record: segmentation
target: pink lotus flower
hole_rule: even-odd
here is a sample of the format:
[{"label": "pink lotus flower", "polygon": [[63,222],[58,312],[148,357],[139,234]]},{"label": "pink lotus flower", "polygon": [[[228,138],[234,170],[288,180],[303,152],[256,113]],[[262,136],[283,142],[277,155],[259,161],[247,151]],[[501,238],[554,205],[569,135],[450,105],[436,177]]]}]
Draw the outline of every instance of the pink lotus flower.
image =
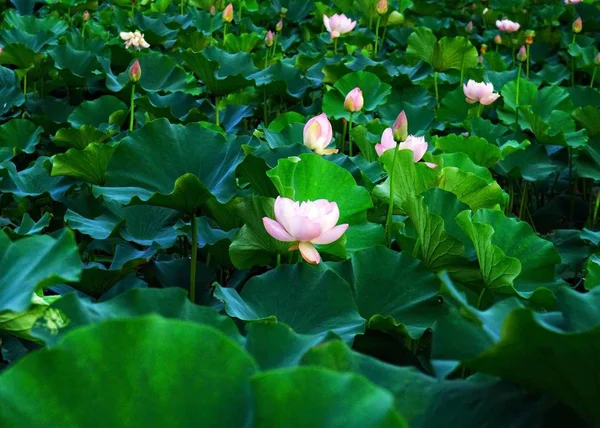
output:
[{"label": "pink lotus flower", "polygon": [[403,109],[397,117],[392,127],[394,140],[402,142],[406,140],[408,136],[408,123],[406,114]]},{"label": "pink lotus flower", "polygon": [[323,113],[315,117],[314,117],[307,122],[304,128],[303,135],[304,145],[319,155],[329,155],[338,153],[338,149],[328,149],[326,148],[331,142],[333,135],[332,126],[325,113]]},{"label": "pink lotus flower", "polygon": [[276,30],[277,32],[281,32],[283,28],[283,23],[281,19],[276,25]]},{"label": "pink lotus flower", "polygon": [[[598,53],[594,60],[595,65],[600,65],[600,53]],[[3,48],[0,48],[0,53],[2,49]]]},{"label": "pink lotus flower", "polygon": [[[428,145],[424,137],[416,137],[410,134],[403,143],[397,144],[394,138],[392,128],[387,128],[382,135],[381,143],[377,144],[375,148],[378,155],[381,156],[388,150],[396,148],[399,150],[411,150],[413,154],[413,162],[417,163],[421,160],[427,151]],[[426,165],[431,168],[435,168],[437,165],[429,162],[425,162]]]},{"label": "pink lotus flower", "polygon": [[141,77],[142,72],[139,60],[136,59],[134,63],[132,65],[129,70],[129,77],[131,82],[135,83],[139,81]]},{"label": "pink lotus flower", "polygon": [[216,14],[216,9],[214,5],[210,5],[212,6],[210,7],[209,12],[211,16],[215,16]]},{"label": "pink lotus flower", "polygon": [[270,30],[269,30],[266,35],[265,38],[265,44],[267,47],[271,47],[273,45],[274,41],[275,34]]},{"label": "pink lotus flower", "polygon": [[356,21],[353,21],[345,16],[344,14],[335,14],[330,18],[323,14],[323,20],[324,24],[332,39],[337,38],[344,34],[348,33],[352,31],[356,25]]},{"label": "pink lotus flower", "polygon": [[522,45],[517,54],[517,60],[521,62],[523,62],[527,60],[527,51],[525,45]]},{"label": "pink lotus flower", "polygon": [[500,94],[494,93],[494,89],[492,83],[477,82],[470,80],[465,84],[463,86],[463,90],[466,97],[466,101],[471,104],[477,103],[478,102],[483,105],[489,105],[499,98]]},{"label": "pink lotus flower", "polygon": [[304,260],[312,264],[318,264],[322,258],[313,244],[324,245],[337,241],[345,232],[349,228],[348,224],[336,225],[339,219],[340,214],[337,203],[321,199],[314,201],[307,201],[300,203],[287,198],[277,197],[274,207],[276,221],[268,217],[263,217],[263,224],[269,235],[279,241],[293,243],[289,251],[299,250]]},{"label": "pink lotus flower", "polygon": [[125,48],[127,49],[132,46],[138,50],[140,50],[143,48],[149,48],[150,46],[145,40],[143,34],[138,31],[133,32],[120,32],[120,38],[125,41]]},{"label": "pink lotus flower", "polygon": [[583,0],[564,0],[564,3],[567,4],[577,4],[581,2]]},{"label": "pink lotus flower", "polygon": [[345,98],[344,107],[345,110],[351,112],[358,112],[363,109],[364,101],[361,89],[357,87],[350,91]]},{"label": "pink lotus flower", "polygon": [[222,15],[223,21],[229,23],[233,21],[233,16],[234,14],[232,2],[231,4],[230,2],[224,10]]},{"label": "pink lotus flower", "polygon": [[465,29],[468,34],[472,33],[473,29],[473,22],[471,21],[470,20]]},{"label": "pink lotus flower", "polygon": [[583,18],[579,17],[573,22],[572,27],[573,32],[578,33],[579,33],[582,31],[583,27],[582,19]]},{"label": "pink lotus flower", "polygon": [[84,10],[83,16],[83,20],[84,22],[89,20],[90,16],[89,12],[86,10],[85,12]]},{"label": "pink lotus flower", "polygon": [[510,33],[518,31],[520,27],[520,24],[509,20],[508,19],[504,19],[502,20],[498,20],[496,21],[496,25],[499,30],[504,31]]},{"label": "pink lotus flower", "polygon": [[386,0],[379,0],[376,6],[376,10],[379,15],[384,15],[387,13],[388,9],[388,1]]}]

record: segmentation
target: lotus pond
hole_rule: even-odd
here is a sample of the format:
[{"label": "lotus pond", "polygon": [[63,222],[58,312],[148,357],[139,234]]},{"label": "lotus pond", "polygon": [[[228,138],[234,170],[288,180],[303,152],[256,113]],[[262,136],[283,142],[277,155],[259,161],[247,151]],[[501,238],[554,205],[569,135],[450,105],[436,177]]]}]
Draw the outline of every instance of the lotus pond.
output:
[{"label": "lotus pond", "polygon": [[326,0],[319,2],[299,0],[113,0],[0,0],[0,427],[370,427],[463,428],[600,427],[600,91],[600,5],[594,0]]}]

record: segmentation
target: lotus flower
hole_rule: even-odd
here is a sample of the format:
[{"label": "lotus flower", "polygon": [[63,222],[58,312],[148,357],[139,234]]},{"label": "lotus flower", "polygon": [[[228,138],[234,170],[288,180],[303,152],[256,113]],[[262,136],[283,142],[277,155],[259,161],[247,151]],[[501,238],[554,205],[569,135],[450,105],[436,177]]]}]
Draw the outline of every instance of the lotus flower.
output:
[{"label": "lotus flower", "polygon": [[274,41],[275,34],[270,30],[269,30],[266,35],[265,38],[265,44],[267,47],[271,47],[273,45]]},{"label": "lotus flower", "polygon": [[573,32],[577,34],[581,32],[583,28],[582,18],[580,17],[579,17],[573,22],[572,27]]},{"label": "lotus flower", "polygon": [[222,17],[224,22],[229,23],[233,21],[233,16],[234,14],[233,7],[232,3],[229,3],[222,13]]},{"label": "lotus flower", "polygon": [[137,31],[134,32],[121,32],[120,35],[121,39],[125,41],[125,48],[127,49],[132,46],[138,50],[140,50],[143,48],[149,48],[150,46],[144,39],[144,35]]},{"label": "lotus flower", "polygon": [[139,61],[138,62],[137,58],[130,68],[129,73],[129,77],[131,82],[135,83],[138,82],[141,77],[142,70],[141,69]]},{"label": "lotus flower", "polygon": [[350,91],[347,95],[345,99],[344,106],[345,110],[351,112],[358,112],[363,109],[364,101],[361,89],[357,87]]},{"label": "lotus flower", "polygon": [[395,140],[401,142],[406,140],[408,136],[408,123],[406,114],[403,109],[397,117],[392,127],[393,132],[393,136]]},{"label": "lotus flower", "polygon": [[386,0],[379,0],[376,6],[376,10],[379,15],[384,15],[387,13],[388,9],[388,1]]},{"label": "lotus flower", "polygon": [[472,33],[473,29],[473,22],[471,21],[470,20],[468,24],[467,24],[465,29],[468,34]]},{"label": "lotus flower", "polygon": [[319,253],[313,244],[324,245],[337,241],[345,232],[349,228],[348,224],[336,225],[339,219],[340,214],[337,203],[321,199],[314,201],[307,201],[300,203],[287,198],[278,197],[275,202],[274,209],[276,221],[268,217],[263,217],[263,224],[269,235],[279,241],[293,243],[288,250],[293,251],[299,249],[304,260],[312,264],[318,264],[321,259]]},{"label": "lotus flower", "polygon": [[498,45],[502,44],[502,38],[500,34],[497,34],[494,38],[494,42]]},{"label": "lotus flower", "polygon": [[525,45],[522,45],[517,54],[517,59],[518,61],[523,62],[527,60],[527,53]]},{"label": "lotus flower", "polygon": [[338,149],[328,149],[326,148],[331,142],[333,135],[332,126],[325,113],[312,118],[305,125],[303,133],[304,145],[319,155],[329,155],[338,153]]},{"label": "lotus flower", "polygon": [[564,0],[564,3],[567,4],[577,4],[581,2],[583,0]]},{"label": "lotus flower", "polygon": [[353,21],[345,16],[344,14],[335,14],[330,18],[323,14],[323,20],[324,24],[332,39],[337,38],[344,34],[348,33],[352,31],[356,25],[356,21]]},{"label": "lotus flower", "polygon": [[464,93],[466,97],[466,101],[471,104],[477,103],[478,102],[483,105],[489,105],[493,103],[501,95],[494,93],[494,89],[492,83],[481,83],[470,80],[463,86]]},{"label": "lotus flower", "polygon": [[[424,137],[416,137],[410,134],[403,143],[397,144],[394,138],[392,128],[387,128],[383,133],[381,142],[375,146],[376,151],[379,156],[382,156],[386,151],[397,147],[400,150],[411,150],[413,153],[413,161],[416,163],[420,161],[427,151],[428,145]],[[431,168],[435,168],[437,165],[429,162],[425,162],[426,165]]]},{"label": "lotus flower", "polygon": [[276,30],[277,32],[281,32],[283,28],[283,23],[281,19],[276,25]]},{"label": "lotus flower", "polygon": [[83,19],[84,22],[89,20],[90,16],[89,12],[86,10],[85,12],[84,10],[83,17],[82,15]]},{"label": "lotus flower", "polygon": [[[598,53],[594,60],[595,65],[600,65],[600,53]],[[0,53],[2,49],[3,48],[0,48]]]},{"label": "lotus flower", "polygon": [[504,19],[502,20],[498,20],[496,21],[496,25],[499,30],[504,31],[510,33],[518,31],[520,27],[520,24],[509,20],[508,19]]}]

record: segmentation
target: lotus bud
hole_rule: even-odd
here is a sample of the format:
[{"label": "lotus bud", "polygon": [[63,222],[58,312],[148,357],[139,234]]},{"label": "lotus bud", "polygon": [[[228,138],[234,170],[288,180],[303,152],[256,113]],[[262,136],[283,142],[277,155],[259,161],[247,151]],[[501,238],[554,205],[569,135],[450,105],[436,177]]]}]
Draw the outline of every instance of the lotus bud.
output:
[{"label": "lotus bud", "polygon": [[385,15],[388,11],[388,1],[386,0],[379,0],[376,6],[376,10],[379,15]]},{"label": "lotus bud", "polygon": [[287,15],[288,10],[287,8],[283,7],[280,10],[280,16],[281,18],[285,17],[286,13]]},{"label": "lotus bud", "polygon": [[466,25],[466,29],[465,27],[467,33],[470,34],[472,33],[473,29],[473,23],[472,21],[468,21],[470,22]]},{"label": "lotus bud", "polygon": [[402,142],[405,141],[408,135],[408,123],[406,114],[403,109],[397,117],[392,127],[394,140],[398,142]]},{"label": "lotus bud", "polygon": [[89,20],[90,16],[89,12],[86,10],[85,12],[84,10],[83,16],[83,20],[84,22]]},{"label": "lotus bud", "polygon": [[486,53],[487,51],[488,46],[486,44],[482,44],[480,48],[480,54],[482,55]]},{"label": "lotus bud", "polygon": [[212,17],[214,17],[216,14],[216,9],[214,5],[213,4],[210,8],[209,12]]},{"label": "lotus bud", "polygon": [[474,10],[476,10],[477,6],[477,5],[474,1],[471,5],[471,9]]},{"label": "lotus bud", "polygon": [[525,62],[527,59],[527,53],[525,45],[522,45],[517,54],[517,60],[521,62]]},{"label": "lotus bud", "polygon": [[344,109],[349,112],[358,112],[363,109],[364,100],[361,89],[357,87],[348,93],[345,99],[344,105]]},{"label": "lotus bud", "polygon": [[271,47],[273,45],[274,41],[274,34],[273,32],[269,30],[266,35],[265,38],[265,44],[267,47]]},{"label": "lotus bud", "polygon": [[281,19],[276,25],[276,30],[277,32],[281,32],[283,28],[283,23]]},{"label": "lotus bud", "polygon": [[400,13],[397,11],[392,11],[389,16],[388,19],[388,25],[399,25],[403,24],[404,20],[404,16]]},{"label": "lotus bud", "polygon": [[[594,60],[595,65],[600,66],[600,53],[598,53]],[[1,49],[0,47],[0,53],[1,51],[2,47]]]},{"label": "lotus bud", "polygon": [[531,30],[527,30],[525,34],[525,43],[528,45],[532,45],[534,41],[535,35],[536,35],[535,31]]},{"label": "lotus bud", "polygon": [[577,34],[581,32],[583,27],[582,21],[581,17],[579,17],[573,22],[572,27],[573,32]]},{"label": "lotus bud", "polygon": [[0,47],[0,56],[2,54],[3,48],[4,47]]},{"label": "lotus bud", "polygon": [[494,39],[494,42],[498,45],[502,44],[502,38],[500,34],[497,34]]},{"label": "lotus bud", "polygon": [[224,10],[222,16],[224,21],[228,23],[232,22],[233,20],[233,14],[234,14],[232,2],[231,4],[230,2]]},{"label": "lotus bud", "polygon": [[483,11],[482,14],[485,15],[489,12],[489,10],[486,6]]},{"label": "lotus bud", "polygon": [[140,80],[142,71],[141,70],[140,64],[138,60],[136,60],[132,65],[129,70],[129,78],[132,83],[136,83]]}]

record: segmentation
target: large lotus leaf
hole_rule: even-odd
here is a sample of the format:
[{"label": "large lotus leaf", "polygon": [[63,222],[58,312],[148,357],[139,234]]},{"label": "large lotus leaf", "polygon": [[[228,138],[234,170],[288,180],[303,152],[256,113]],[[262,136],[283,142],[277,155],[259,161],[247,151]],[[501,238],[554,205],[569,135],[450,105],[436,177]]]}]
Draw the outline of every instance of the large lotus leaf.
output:
[{"label": "large lotus leaf", "polygon": [[16,235],[36,235],[41,234],[44,228],[48,227],[53,214],[46,212],[37,222],[33,220],[29,214],[27,213],[24,214],[20,224],[13,230],[5,228],[4,230],[10,237],[14,239]]},{"label": "large lotus leaf", "polygon": [[259,70],[254,66],[250,54],[243,52],[232,54],[226,52],[214,46],[210,46],[199,52],[195,52],[191,50],[187,50],[182,55],[183,59],[192,70],[206,86],[209,92],[217,96],[225,95],[252,85],[253,81],[250,75],[254,74]]},{"label": "large lotus leaf", "polygon": [[471,105],[466,102],[463,89],[461,86],[445,94],[441,100],[441,104],[437,116],[439,120],[451,123],[452,124],[460,124],[467,119],[471,106]]},{"label": "large lotus leaf", "polygon": [[279,160],[278,165],[267,173],[275,185],[281,196],[300,201],[323,199],[337,203],[340,211],[340,218],[338,223],[363,223],[366,219],[366,211],[372,207],[372,202],[367,190],[357,185],[350,172],[316,154],[303,154],[299,156]]},{"label": "large lotus leaf", "polygon": [[103,185],[105,180],[107,165],[115,149],[113,145],[90,143],[84,150],[70,149],[65,154],[56,154],[52,162],[52,169],[51,176],[65,176],[74,178],[96,185]]},{"label": "large lotus leaf", "polygon": [[67,208],[64,218],[65,223],[72,229],[96,239],[102,240],[106,239],[112,235],[116,235],[120,226],[123,221],[123,209],[120,204],[113,202],[105,202],[102,206],[102,213],[93,213],[84,215]]},{"label": "large lotus leaf", "polygon": [[[237,342],[242,342],[242,338],[233,322],[230,318],[220,315],[212,308],[195,305],[191,303],[186,292],[180,288],[157,289],[145,288],[147,289],[132,289],[107,301],[96,303],[80,297],[75,293],[69,293],[53,303],[45,316],[38,320],[32,331],[32,335],[40,340],[48,346],[54,346],[68,333],[79,328],[115,318],[132,318],[152,314],[157,314],[164,318],[172,318],[191,321],[213,327]],[[60,322],[52,322],[59,318]]]},{"label": "large lotus leaf", "polygon": [[[237,229],[226,231],[219,229],[213,228],[208,218],[206,217],[197,217],[197,243],[199,248],[203,248],[208,245],[213,245],[220,241],[225,240],[232,241],[237,231]],[[191,240],[191,222],[184,222],[180,220],[174,227],[180,236],[182,235],[187,236]],[[133,208],[132,206],[127,209]]]},{"label": "large lotus leaf", "polygon": [[244,158],[239,141],[228,142],[221,134],[209,130],[196,123],[185,125],[172,125],[164,118],[149,123],[132,133],[119,144],[109,163],[104,187],[94,187],[94,193],[124,203],[156,205],[187,212],[191,212],[202,204],[213,194],[220,203],[228,202],[236,192],[235,169]]},{"label": "large lotus leaf", "polygon": [[344,109],[344,102],[347,94],[357,87],[361,89],[364,100],[364,105],[362,111],[370,112],[375,110],[380,106],[385,104],[389,94],[391,93],[391,86],[381,81],[375,74],[364,71],[358,71],[346,75],[337,81],[334,86],[335,89],[326,92],[323,99],[323,111],[333,118],[338,119],[344,118],[349,121],[351,114]]},{"label": "large lotus leaf", "polygon": [[587,260],[586,267],[587,273],[585,277],[585,288],[590,290],[599,286],[600,284],[600,257],[597,255],[593,255]]},{"label": "large lotus leaf", "polygon": [[310,14],[312,8],[315,6],[309,2],[307,2],[300,0],[271,0],[271,5],[275,13],[279,13],[283,8],[287,9],[286,17],[292,22],[298,22]]},{"label": "large lotus leaf", "polygon": [[[524,79],[521,79],[518,86],[519,98],[519,107],[522,107],[526,105],[536,105],[537,101],[537,85],[534,83]],[[515,80],[505,85],[502,89],[502,99],[504,102],[504,107],[513,113],[516,109],[517,105],[516,99],[517,91],[517,81]]]},{"label": "large lotus leaf", "polygon": [[27,340],[34,341],[36,340],[30,333],[37,319],[44,314],[52,302],[61,297],[59,296],[54,296],[40,297],[36,294],[34,294],[30,305],[24,312],[0,312],[0,331],[8,333],[13,336],[23,338]]},{"label": "large lotus leaf", "polygon": [[325,335],[331,331],[350,343],[356,335],[364,332],[366,321],[359,314],[349,284],[333,271],[304,263],[292,265],[283,265],[262,275],[254,277],[246,283],[240,295],[233,289],[217,286],[214,296],[225,303],[225,310],[231,316],[246,321],[259,320],[272,317],[288,325],[297,333]]},{"label": "large lotus leaf", "polygon": [[488,168],[492,167],[503,157],[499,147],[490,143],[483,138],[473,136],[467,137],[454,134],[442,137],[434,137],[432,141],[436,148],[445,153],[457,153],[461,152],[470,157],[475,164]]},{"label": "large lotus leaf", "polygon": [[251,53],[264,39],[259,34],[253,33],[243,33],[238,36],[234,34],[230,33],[226,35],[223,46],[225,50],[231,53],[242,52],[246,52]]},{"label": "large lotus leaf", "polygon": [[[583,295],[566,287],[556,292],[560,314],[548,314],[548,318],[558,316],[564,318],[562,329],[550,323],[549,319],[517,304],[514,300],[504,301],[483,312],[476,311],[472,308],[454,312],[438,322],[432,353],[433,359],[450,361],[453,357],[468,368],[501,377],[521,385],[531,390],[544,391],[568,404],[582,416],[590,426],[596,426],[600,421],[600,414],[595,403],[600,384],[598,378],[590,375],[599,357],[597,348],[588,346],[600,339],[598,303],[599,288]],[[451,367],[448,363],[442,362],[442,366]]]},{"label": "large lotus leaf", "polygon": [[466,69],[477,67],[478,62],[478,56],[476,48],[471,44],[469,40],[463,37],[456,37],[452,38],[444,37],[438,40],[430,29],[425,27],[417,27],[408,39],[407,55],[421,59],[433,67],[436,71],[441,72],[451,69],[460,70],[462,66]]},{"label": "large lotus leaf", "polygon": [[0,66],[0,99],[4,101],[0,105],[0,116],[2,116],[8,112],[14,106],[19,106],[23,104],[25,100],[19,82],[17,75],[13,70]]},{"label": "large lotus leaf", "polygon": [[5,64],[12,65],[23,70],[27,70],[40,63],[43,57],[43,54],[34,52],[26,46],[20,43],[11,43],[4,46],[2,51],[2,55],[0,55],[0,64]]},{"label": "large lotus leaf", "polygon": [[383,184],[377,186],[374,191],[374,194],[381,199],[389,200],[390,192],[390,184],[393,176],[393,191],[394,201],[397,205],[401,205],[404,200],[420,194],[430,188],[435,187],[439,179],[439,169],[434,169],[430,168],[423,162],[415,163],[413,160],[413,153],[409,150],[387,150],[380,158],[389,177]]},{"label": "large lotus leaf", "polygon": [[515,177],[521,177],[532,182],[540,181],[544,180],[557,171],[559,167],[552,162],[546,149],[543,145],[535,144],[528,146],[525,150],[515,152],[496,165],[496,170],[500,175]]},{"label": "large lotus leaf", "polygon": [[573,112],[573,116],[578,123],[586,129],[589,136],[592,137],[600,134],[600,109],[590,105],[586,106],[580,107]]},{"label": "large lotus leaf", "polygon": [[80,128],[60,128],[52,138],[52,142],[56,145],[60,147],[72,148],[82,150],[86,148],[91,143],[100,143],[106,140],[114,131],[107,133],[101,132],[92,126],[84,125]]},{"label": "large lotus leaf", "polygon": [[398,331],[402,331],[417,340],[427,328],[432,328],[435,321],[445,310],[443,300],[438,298],[439,282],[435,275],[423,267],[421,263],[404,252],[398,253],[381,246],[354,253],[351,260],[339,263],[331,263],[327,265],[345,279],[351,286],[360,315],[368,321],[368,326],[376,329],[384,317],[395,325]]},{"label": "large lotus leaf", "polygon": [[265,84],[268,96],[272,97],[278,95],[288,95],[295,98],[301,98],[305,93],[309,86],[301,71],[292,63],[281,61],[251,76],[255,79]]},{"label": "large lotus leaf", "polygon": [[[120,234],[122,238],[129,242],[133,242],[139,245],[146,246],[157,245],[163,248],[170,248],[175,244],[178,233],[175,227],[176,222],[181,218],[181,212],[167,208],[155,206],[130,206],[121,208],[121,217],[124,221],[124,225],[120,228]],[[200,234],[204,229],[202,220],[199,224],[199,232]]]},{"label": "large lotus leaf", "polygon": [[42,19],[40,19],[32,15],[21,15],[12,10],[8,10],[4,17],[4,22],[9,26],[18,28],[21,31],[33,34],[43,31],[48,31],[58,36],[64,33],[69,28],[68,23],[61,19],[53,16],[48,16]]},{"label": "large lotus leaf", "polygon": [[40,127],[37,127],[30,121],[22,119],[13,119],[0,126],[0,163],[11,159],[19,153],[22,152],[30,154],[34,152],[36,146],[40,140],[40,136],[44,130]]},{"label": "large lotus leaf", "polygon": [[[112,320],[75,330],[67,335],[52,350],[44,350],[30,355],[0,376],[0,396],[3,402],[11,404],[0,409],[0,421],[5,427],[28,426],[44,426],[50,420],[62,427],[101,426],[122,427],[140,424],[144,426],[197,426],[205,424],[216,426],[244,426],[251,417],[249,378],[257,369],[254,361],[238,344],[214,328],[186,321],[162,319],[156,315],[138,318]],[[126,418],[122,411],[124,403],[129,403]],[[46,393],[49,386],[53,391],[52,396]],[[92,405],[98,412],[88,412]]]},{"label": "large lotus leaf", "polygon": [[524,298],[528,298],[541,305],[551,308],[554,304],[554,295],[551,290],[556,288],[562,282],[556,278],[556,266],[562,261],[559,254],[551,243],[537,236],[529,224],[506,217],[501,211],[483,209],[473,215],[468,211],[464,211],[457,216],[456,220],[469,236],[475,246],[481,269],[482,276],[486,287],[504,294],[510,294],[515,293]]},{"label": "large lotus leaf", "polygon": [[42,156],[37,158],[34,164],[30,167],[22,171],[18,171],[15,165],[10,161],[0,164],[0,175],[6,173],[7,177],[0,181],[0,191],[13,194],[20,197],[33,196],[39,196],[45,193],[49,193],[53,200],[63,200],[64,196],[67,191],[74,183],[72,179],[63,177],[50,177],[50,163],[48,158]]},{"label": "large lotus leaf", "polygon": [[7,310],[15,312],[24,311],[29,305],[34,292],[52,285],[68,281],[76,281],[80,278],[81,270],[81,261],[74,235],[70,230],[66,229],[55,238],[47,235],[41,236],[30,236],[11,243],[9,239],[4,233],[0,231],[0,310]]},{"label": "large lotus leaf", "polygon": [[68,120],[74,128],[80,128],[86,125],[92,126],[103,132],[114,130],[119,130],[122,120],[115,123],[113,114],[121,111],[124,112],[129,109],[124,103],[114,96],[106,95],[90,101],[84,101],[69,115]]},{"label": "large lotus leaf", "polygon": [[365,428],[404,428],[409,427],[394,408],[394,398],[387,390],[376,387],[361,376],[349,373],[338,373],[317,367],[296,367],[298,368],[276,370],[258,374],[252,377],[251,382],[256,401],[255,416],[256,426],[315,427],[325,426],[332,427]]},{"label": "large lotus leaf", "polygon": [[105,45],[103,41],[99,39],[82,39],[77,35],[71,34],[66,43],[55,47],[48,52],[54,61],[57,68],[60,69],[68,70],[76,76],[84,78],[88,78],[93,76],[94,71],[100,68],[100,64],[97,59],[97,55],[101,55]]},{"label": "large lotus leaf", "polygon": [[13,52],[17,51],[17,46],[25,47],[29,52],[23,52],[21,58],[29,57],[33,53],[41,53],[50,44],[55,44],[57,39],[56,35],[49,31],[42,31],[35,33],[29,33],[17,27],[0,30],[0,39],[3,44],[16,46],[9,50]]}]

